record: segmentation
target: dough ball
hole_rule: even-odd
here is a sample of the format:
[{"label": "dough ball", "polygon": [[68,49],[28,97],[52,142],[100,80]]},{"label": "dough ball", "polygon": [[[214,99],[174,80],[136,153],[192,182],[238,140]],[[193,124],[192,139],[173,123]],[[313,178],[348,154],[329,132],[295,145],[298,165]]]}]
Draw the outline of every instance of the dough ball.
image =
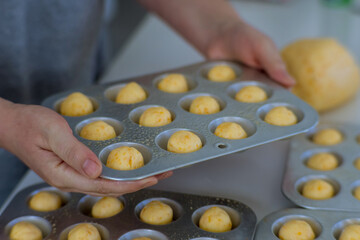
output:
[{"label": "dough ball", "polygon": [[287,222],[280,228],[279,233],[279,238],[282,240],[311,240],[315,239],[315,234],[311,226],[306,221],[300,220],[291,220]]},{"label": "dough ball", "polygon": [[215,233],[231,231],[232,227],[232,223],[230,217],[226,211],[219,207],[211,207],[204,212],[200,219],[199,223],[199,227],[204,230],[210,232],[217,232]]},{"label": "dough ball", "polygon": [[68,240],[101,240],[101,237],[99,232],[97,228],[93,225],[89,223],[81,223],[77,225],[72,229],[70,231],[68,234]]},{"label": "dough ball", "polygon": [[159,81],[158,85],[158,89],[159,89],[165,92],[174,93],[183,93],[188,91],[189,90],[186,78],[182,74],[172,73],[174,74],[169,74],[161,80]]},{"label": "dough ball", "polygon": [[360,157],[356,159],[354,163],[354,165],[359,171],[360,169]]},{"label": "dough ball", "polygon": [[327,128],[329,129],[323,129],[319,131],[314,134],[312,139],[315,144],[324,145],[333,145],[341,143],[343,141],[343,137],[340,131],[337,130],[332,128]]},{"label": "dough ball", "polygon": [[196,98],[192,101],[189,111],[191,112],[191,113],[204,115],[208,114],[212,114],[216,113],[220,111],[220,106],[216,99],[210,96],[200,96]]},{"label": "dough ball", "polygon": [[331,184],[324,180],[320,179],[315,179],[309,181],[305,183],[303,188],[302,191],[302,195],[307,198],[315,200],[323,200],[328,199],[333,197],[335,193],[334,187]]},{"label": "dough ball", "polygon": [[249,103],[254,103],[261,102],[267,100],[267,95],[265,91],[261,88],[257,86],[253,86],[249,85],[251,86],[246,86],[240,89],[235,96],[235,98],[237,101]]},{"label": "dough ball", "polygon": [[166,108],[162,107],[151,107],[146,110],[141,114],[139,122],[139,125],[147,127],[158,127],[166,125],[172,122],[172,119],[171,114]]},{"label": "dough ball", "polygon": [[217,126],[217,127],[215,130],[214,134],[219,137],[227,139],[242,139],[247,137],[247,134],[240,124],[232,122],[224,122]]},{"label": "dough ball", "polygon": [[287,67],[288,72],[295,78],[296,84],[292,89],[293,93],[307,102],[318,111],[324,111],[341,105],[355,95],[358,89],[359,83],[359,70],[353,58],[345,48],[339,44],[336,40],[327,38],[319,38],[317,39],[305,39],[297,41],[289,45],[282,50],[282,57]]},{"label": "dough ball", "polygon": [[360,186],[357,186],[354,191],[353,194],[356,199],[360,200]]},{"label": "dough ball", "polygon": [[93,205],[91,215],[95,218],[106,218],[111,217],[117,214],[123,210],[124,206],[122,202],[117,198],[113,197],[103,197]]},{"label": "dough ball", "polygon": [[181,130],[182,131],[178,131],[171,135],[171,136],[168,141],[167,148],[168,151],[175,153],[190,153],[198,150],[202,148],[202,143],[200,138],[195,134],[189,131]]},{"label": "dough ball", "polygon": [[131,104],[138,103],[144,101],[147,97],[146,93],[142,87],[138,84],[135,82],[131,82],[127,84],[122,88],[121,88],[117,95],[116,99],[116,103],[125,104]]},{"label": "dough ball", "polygon": [[346,226],[342,232],[340,236],[339,240],[356,240],[360,239],[360,225],[358,224],[352,224],[347,226]]},{"label": "dough ball", "polygon": [[62,204],[62,200],[60,196],[57,194],[53,192],[43,191],[41,191],[32,196],[29,202],[29,207],[34,210],[44,212],[53,211],[60,208]]},{"label": "dough ball", "polygon": [[171,223],[173,219],[173,212],[172,208],[168,205],[160,201],[151,201],[151,202],[144,206],[140,213],[140,218],[143,222],[154,225],[163,225]]},{"label": "dough ball", "polygon": [[133,238],[132,240],[153,240],[151,238],[145,237],[141,237],[137,238]]},{"label": "dough ball", "polygon": [[107,161],[106,166],[113,169],[120,170],[131,170],[139,168],[143,166],[144,166],[144,162],[142,154],[135,148],[134,147],[122,146],[111,151],[107,159]]},{"label": "dough ball", "polygon": [[290,110],[287,108],[283,106],[279,106],[271,109],[266,115],[264,121],[272,125],[281,126],[288,126],[293,125],[297,123],[297,118],[295,114]]},{"label": "dough ball", "polygon": [[328,171],[333,170],[338,167],[338,160],[334,154],[323,152],[325,153],[318,153],[311,156],[307,162],[307,166],[310,168],[315,169],[313,170]]},{"label": "dough ball", "polygon": [[116,137],[116,133],[114,128],[109,124],[103,121],[97,121],[90,123],[83,127],[80,132],[80,136],[83,138],[90,140],[98,140],[96,141],[103,140],[107,140]]},{"label": "dough ball", "polygon": [[10,235],[10,240],[42,240],[43,238],[41,230],[35,225],[29,222],[18,222],[11,228]]},{"label": "dough ball", "polygon": [[91,101],[88,97],[83,94],[79,92],[74,92],[66,97],[64,101],[60,104],[60,114],[67,116],[69,116],[74,117],[87,115],[93,112],[94,108]]},{"label": "dough ball", "polygon": [[209,80],[217,82],[225,82],[234,80],[236,78],[236,74],[234,70],[230,67],[226,65],[219,65],[212,67],[209,71],[207,77]]}]

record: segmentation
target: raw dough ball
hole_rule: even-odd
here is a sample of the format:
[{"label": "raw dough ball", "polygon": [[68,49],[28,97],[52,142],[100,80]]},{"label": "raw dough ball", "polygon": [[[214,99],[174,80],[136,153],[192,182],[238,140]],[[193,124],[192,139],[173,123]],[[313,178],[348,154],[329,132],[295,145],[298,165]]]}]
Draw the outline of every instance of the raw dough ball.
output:
[{"label": "raw dough ball", "polygon": [[302,195],[307,198],[315,200],[323,200],[328,199],[333,197],[335,193],[334,187],[331,184],[324,180],[320,179],[315,179],[309,181],[305,183],[303,188],[302,191]]},{"label": "raw dough ball", "polygon": [[118,199],[114,197],[103,197],[93,205],[91,215],[95,218],[106,218],[111,217],[121,212],[124,207],[122,202]]},{"label": "raw dough ball", "polygon": [[279,233],[279,238],[282,240],[311,240],[315,239],[315,234],[311,226],[306,221],[300,220],[291,220],[287,222],[280,228]]},{"label": "raw dough ball", "polygon": [[107,159],[107,161],[106,166],[117,170],[131,170],[139,168],[143,166],[144,166],[144,162],[142,154],[135,148],[134,147],[122,146],[111,151]]},{"label": "raw dough ball", "polygon": [[80,136],[83,138],[90,140],[98,140],[96,141],[103,140],[107,140],[116,137],[116,133],[114,127],[109,124],[103,121],[97,121],[90,123],[83,127],[80,132]]},{"label": "raw dough ball", "polygon": [[208,114],[212,114],[216,113],[220,111],[220,106],[216,99],[210,96],[200,96],[196,98],[192,101],[189,111],[191,112],[191,113],[204,115]]},{"label": "raw dough ball", "polygon": [[293,125],[297,123],[297,118],[295,114],[290,110],[287,108],[283,106],[279,106],[271,109],[266,115],[264,120],[268,123],[273,125],[280,126],[288,126]]},{"label": "raw dough ball", "polygon": [[294,94],[306,101],[318,111],[324,111],[339,106],[356,94],[359,84],[359,70],[354,60],[347,50],[343,47],[334,39],[318,38],[320,39],[306,39],[297,41],[284,48],[282,52],[282,57],[290,74],[295,78],[296,83],[292,90]]},{"label": "raw dough ball", "polygon": [[53,211],[60,208],[62,204],[62,202],[61,197],[57,194],[53,192],[43,191],[41,191],[32,196],[29,202],[29,207],[34,210],[37,211],[45,212],[49,211]]},{"label": "raw dough ball", "polygon": [[215,130],[214,134],[222,138],[229,139],[242,139],[247,137],[247,135],[246,131],[242,128],[240,124],[232,122],[224,122],[217,126],[217,127]]},{"label": "raw dough ball", "polygon": [[173,219],[173,212],[172,208],[168,205],[160,201],[151,201],[151,202],[144,206],[140,213],[140,218],[143,222],[154,225],[162,225],[169,224]]},{"label": "raw dough ball", "polygon": [[67,116],[69,116],[74,117],[87,115],[93,112],[94,110],[92,103],[88,97],[83,94],[79,92],[74,92],[66,97],[64,101],[60,104],[60,114]]},{"label": "raw dough ball", "polygon": [[338,167],[338,161],[335,155],[334,154],[323,152],[325,153],[318,153],[311,156],[307,162],[307,166],[315,170],[325,171],[329,171],[334,169]]},{"label": "raw dough ball", "polygon": [[141,237],[137,238],[133,238],[132,240],[153,240],[151,238],[145,237]]},{"label": "raw dough ball", "polygon": [[168,141],[167,148],[168,151],[175,153],[188,153],[196,151],[202,148],[202,143],[200,138],[195,134],[189,131],[182,130],[176,132],[172,134]]},{"label": "raw dough ball", "polygon": [[332,128],[327,128],[329,129],[323,129],[315,133],[313,137],[313,141],[315,144],[324,145],[333,145],[338,144],[343,141],[343,137],[341,133],[337,130]]},{"label": "raw dough ball", "polygon": [[139,124],[139,125],[147,127],[157,127],[166,125],[172,122],[172,119],[171,114],[166,108],[162,107],[151,107],[144,111],[140,117]]},{"label": "raw dough ball", "polygon": [[232,227],[232,223],[230,217],[226,211],[219,207],[211,207],[204,212],[200,219],[199,223],[199,227],[204,230],[210,232],[215,232],[217,233],[230,231]]},{"label": "raw dough ball", "polygon": [[354,191],[353,194],[356,199],[360,200],[360,186],[357,186]]},{"label": "raw dough ball", "polygon": [[184,75],[180,74],[172,73],[174,74],[169,74],[161,80],[160,81],[158,84],[158,88],[163,91],[171,93],[180,93],[187,92],[188,90],[188,86],[186,78],[185,79]]},{"label": "raw dough ball", "polygon": [[217,65],[210,69],[208,73],[207,78],[212,81],[218,82],[222,82],[231,81],[235,79],[236,78],[236,74],[234,70],[230,67],[226,65]]},{"label": "raw dough ball", "polygon": [[359,171],[360,169],[360,158],[357,158],[354,163],[354,165]]},{"label": "raw dough ball", "polygon": [[360,225],[358,224],[352,224],[347,226],[346,226],[342,232],[340,236],[339,240],[356,240],[360,239]]},{"label": "raw dough ball", "polygon": [[18,222],[11,228],[10,235],[10,240],[41,240],[43,239],[41,230],[35,225],[29,222]]},{"label": "raw dough ball", "polygon": [[116,103],[125,104],[131,104],[138,103],[145,100],[147,97],[146,93],[142,87],[138,84],[135,82],[131,82],[127,84],[122,88],[121,88],[117,95],[116,99]]},{"label": "raw dough ball", "polygon": [[87,223],[81,223],[77,225],[72,229],[70,231],[68,234],[68,240],[101,240],[101,237],[99,232],[97,228],[91,224]]},{"label": "raw dough ball", "polygon": [[240,89],[235,96],[235,98],[237,101],[249,103],[254,103],[261,102],[267,100],[267,95],[265,91],[261,88],[257,86],[253,86],[249,85],[251,86],[246,86]]}]

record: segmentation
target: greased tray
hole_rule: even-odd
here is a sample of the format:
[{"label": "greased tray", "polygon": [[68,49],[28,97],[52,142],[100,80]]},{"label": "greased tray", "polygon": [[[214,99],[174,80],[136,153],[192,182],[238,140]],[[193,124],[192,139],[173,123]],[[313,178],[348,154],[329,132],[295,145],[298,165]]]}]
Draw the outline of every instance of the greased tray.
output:
[{"label": "greased tray", "polygon": [[[189,66],[109,84],[92,86],[85,88],[75,89],[57,94],[46,99],[42,104],[57,111],[61,102],[66,96],[75,91],[79,91],[90,97],[96,108],[95,112],[86,116],[78,117],[65,117],[76,137],[98,155],[103,164],[102,178],[118,180],[136,180],[164,172],[243,150],[274,141],[286,138],[306,131],[318,123],[318,114],[314,109],[284,88],[275,83],[259,71],[231,62],[205,62]],[[145,166],[135,170],[127,171],[114,170],[105,166],[108,154],[113,149],[123,145],[132,146],[138,149],[144,157]],[[203,145],[201,149],[193,153],[181,154],[172,153],[166,150],[168,138],[176,131],[186,129],[194,132],[201,138]],[[91,141],[79,137],[79,132],[84,125],[95,120],[103,120],[114,126],[118,135],[116,138],[104,141]],[[147,108],[152,106],[162,106],[170,110],[174,120],[170,124],[160,127],[142,127],[137,124],[142,112]],[[120,88],[130,81],[136,81],[146,90],[148,97],[145,101],[136,104],[124,105],[113,102]],[[288,106],[297,116],[299,121],[296,125],[285,127],[274,126],[263,122],[264,115],[272,108],[280,105]],[[187,93],[177,94],[163,92],[157,89],[157,82],[169,73],[180,73],[185,75],[191,90]],[[187,111],[193,99],[201,95],[207,95],[214,96],[220,104],[222,110],[218,113],[209,115],[201,115],[193,114]],[[216,126],[225,121],[231,121],[240,123],[247,133],[249,138],[238,140],[229,140],[218,137],[213,134]],[[269,100],[259,103],[242,103],[235,100],[234,96],[238,90],[247,85],[257,85],[266,90]],[[218,64],[227,64],[235,70],[237,77],[234,81],[218,83],[207,80],[205,76],[208,70]]]},{"label": "greased tray", "polygon": [[337,211],[326,211],[314,210],[298,209],[294,208],[292,209],[286,209],[275,212],[270,214],[262,219],[258,224],[255,233],[254,240],[278,240],[278,233],[282,225],[286,222],[290,220],[296,219],[303,220],[309,223],[313,230],[316,236],[316,240],[338,240],[342,231],[347,225],[354,224],[360,224],[360,219],[358,213],[354,213]]},{"label": "greased tray", "polygon": [[[360,211],[360,201],[355,198],[352,193],[356,186],[360,186],[360,171],[355,168],[354,161],[360,157],[360,144],[356,141],[360,135],[360,126],[356,125],[336,123],[324,123],[313,129],[309,133],[300,135],[294,138],[291,143],[289,158],[284,176],[282,190],[285,196],[294,203],[302,207],[313,209],[352,211]],[[300,192],[305,182],[318,178],[326,180],[333,185],[336,193],[335,197],[325,200],[313,200],[303,197]],[[308,168],[305,164],[307,160],[311,155],[320,152],[329,152],[334,154],[338,159],[340,164],[337,168],[331,171],[319,171]],[[327,128],[334,128],[338,130],[343,134],[344,141],[336,145],[328,146],[318,145],[312,142],[311,137],[316,131]]]},{"label": "greased tray", "polygon": [[[242,239],[246,240],[252,238],[256,222],[256,217],[253,211],[243,203],[233,200],[228,199],[154,190],[141,190],[137,192],[124,195],[118,198],[124,203],[124,209],[118,214],[112,217],[103,219],[97,219],[90,216],[92,206],[99,198],[77,193],[65,193],[46,184],[38,184],[29,187],[18,193],[4,211],[0,219],[0,239],[6,239],[12,227],[16,222],[23,221],[28,221],[32,222],[41,228],[47,240],[53,239],[66,240],[68,232],[76,224],[83,222],[89,222],[95,225],[98,229],[103,240],[117,239],[122,240],[130,240],[135,237],[146,236],[154,240],[235,240]],[[211,206],[218,206],[225,210],[231,218],[234,227],[231,231],[222,233],[213,233],[202,230],[198,226],[199,219],[204,211]],[[170,224],[159,226],[144,223],[139,218],[140,211],[150,200],[160,200],[172,207],[174,214],[174,220]],[[60,209],[45,213],[32,210],[28,207],[28,203],[30,196],[41,190],[54,191],[60,195],[65,203]]]}]

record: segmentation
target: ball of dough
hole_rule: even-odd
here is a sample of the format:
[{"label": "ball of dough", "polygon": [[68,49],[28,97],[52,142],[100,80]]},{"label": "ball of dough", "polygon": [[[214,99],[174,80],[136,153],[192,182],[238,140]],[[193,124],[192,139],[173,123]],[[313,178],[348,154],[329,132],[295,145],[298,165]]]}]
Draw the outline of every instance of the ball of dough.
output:
[{"label": "ball of dough", "polygon": [[272,125],[281,126],[288,126],[293,125],[297,123],[297,117],[292,111],[287,108],[283,106],[279,106],[271,109],[266,115],[264,121]]},{"label": "ball of dough", "polygon": [[151,201],[151,202],[144,206],[140,213],[140,218],[143,222],[154,225],[162,225],[169,224],[173,219],[173,212],[172,208],[168,205],[160,201]]},{"label": "ball of dough", "polygon": [[107,140],[116,137],[116,133],[114,127],[107,123],[103,121],[97,121],[90,123],[83,127],[80,132],[80,136],[83,138],[90,140],[98,140],[96,141],[103,140]]},{"label": "ball of dough", "polygon": [[200,219],[199,223],[199,227],[204,230],[210,232],[217,232],[215,233],[231,231],[232,227],[232,223],[230,217],[226,211],[219,207],[211,207],[204,212]]},{"label": "ball of dough", "polygon": [[307,198],[315,200],[323,200],[328,199],[333,197],[335,193],[334,187],[331,184],[324,180],[320,179],[315,179],[309,181],[305,183],[303,188],[302,191],[302,195]]},{"label": "ball of dough", "polygon": [[133,238],[132,240],[153,240],[151,238],[145,237],[141,237],[137,238]]},{"label": "ball of dough", "polygon": [[312,139],[315,144],[324,145],[333,145],[341,143],[343,141],[343,137],[341,133],[341,132],[336,129],[330,128],[326,129],[323,129],[319,131],[314,134]]},{"label": "ball of dough", "polygon": [[210,96],[200,96],[196,98],[192,101],[189,111],[191,112],[191,113],[204,115],[208,114],[212,114],[216,113],[220,111],[220,106],[216,99]]},{"label": "ball of dough", "polygon": [[356,94],[359,84],[359,69],[353,58],[346,49],[333,39],[322,38],[316,39],[305,39],[297,41],[289,45],[282,50],[282,57],[287,67],[288,72],[295,78],[296,84],[292,89],[293,93],[307,102],[318,111],[324,111],[339,106],[348,100]]},{"label": "ball of dough", "polygon": [[11,229],[9,237],[10,237],[10,240],[42,240],[43,238],[41,230],[35,225],[29,222],[19,222],[15,224]]},{"label": "ball of dough", "polygon": [[162,107],[151,107],[146,110],[141,114],[139,122],[139,125],[147,127],[157,127],[166,125],[172,122],[172,119],[171,114],[166,108]]},{"label": "ball of dough", "polygon": [[360,186],[357,186],[354,190],[353,194],[356,199],[360,200]]},{"label": "ball of dough", "polygon": [[64,101],[60,104],[60,114],[67,116],[75,117],[80,116],[88,115],[94,111],[94,108],[91,101],[88,97],[83,94],[79,92],[74,92],[66,97]]},{"label": "ball of dough", "polygon": [[311,226],[306,221],[300,220],[289,220],[291,221],[287,221],[283,226],[282,225],[279,231],[279,238],[282,240],[311,240],[315,239],[315,234]]},{"label": "ball of dough", "polygon": [[60,196],[57,194],[53,192],[43,191],[41,191],[32,196],[29,202],[29,207],[34,210],[37,211],[45,212],[49,211],[53,211],[60,208],[62,204],[62,200]]},{"label": "ball of dough", "polygon": [[340,236],[339,240],[356,240],[360,239],[360,225],[358,224],[352,224],[347,226],[346,226],[342,232]]},{"label": "ball of dough", "polygon": [[139,168],[143,166],[144,166],[144,162],[142,154],[135,148],[134,147],[122,146],[111,151],[107,159],[107,161],[106,166],[117,170],[131,170]]},{"label": "ball of dough", "polygon": [[325,171],[329,171],[334,169],[338,167],[338,160],[334,154],[323,152],[324,153],[319,153],[315,154],[308,159],[307,164],[308,167],[313,169],[316,170]]},{"label": "ball of dough", "polygon": [[360,157],[356,159],[354,163],[354,165],[359,171],[360,169]]},{"label": "ball of dough", "polygon": [[209,71],[207,77],[209,80],[217,82],[222,82],[231,81],[235,79],[236,78],[236,74],[234,70],[230,67],[226,65],[219,65],[212,67]]},{"label": "ball of dough", "polygon": [[68,240],[101,240],[101,237],[99,232],[97,228],[93,225],[89,223],[81,223],[77,225],[72,229],[70,231],[68,234]]},{"label": "ball of dough", "polygon": [[242,139],[247,137],[247,134],[240,124],[232,122],[224,122],[217,126],[217,127],[215,130],[214,134],[219,137],[227,139]]},{"label": "ball of dough", "polygon": [[267,95],[265,91],[261,88],[257,86],[245,86],[239,90],[235,96],[235,98],[237,101],[249,103],[254,103],[261,102],[267,100]]},{"label": "ball of dough", "polygon": [[116,103],[125,104],[131,104],[138,103],[144,101],[147,97],[147,95],[145,91],[140,85],[135,82],[131,82],[127,84],[122,88],[121,88],[117,95],[116,99]]},{"label": "ball of dough", "polygon": [[106,218],[111,217],[117,214],[123,210],[124,206],[122,202],[117,198],[113,197],[103,197],[93,205],[92,209],[91,214],[94,218]]},{"label": "ball of dough", "polygon": [[202,148],[202,143],[200,138],[195,134],[189,131],[181,130],[182,131],[178,131],[171,135],[171,136],[168,141],[167,146],[167,150],[174,153],[190,153],[198,150]]},{"label": "ball of dough", "polygon": [[159,89],[165,92],[174,93],[183,93],[188,91],[189,90],[186,78],[181,74],[172,73],[174,74],[168,74],[167,76],[160,80],[160,81],[158,84],[158,89]]}]

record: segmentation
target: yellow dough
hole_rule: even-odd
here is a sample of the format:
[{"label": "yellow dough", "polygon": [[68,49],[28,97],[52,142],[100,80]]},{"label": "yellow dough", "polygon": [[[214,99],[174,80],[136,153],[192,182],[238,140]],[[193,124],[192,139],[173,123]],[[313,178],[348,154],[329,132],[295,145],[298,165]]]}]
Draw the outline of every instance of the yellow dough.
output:
[{"label": "yellow dough", "polygon": [[135,82],[131,82],[127,84],[122,88],[121,88],[117,95],[116,99],[116,103],[125,104],[131,104],[138,103],[145,100],[147,97],[146,93],[142,87],[138,84]]},{"label": "yellow dough", "polygon": [[335,155],[330,153],[324,153],[318,153],[311,156],[307,162],[307,166],[315,170],[325,171],[329,171],[334,169],[338,167],[338,161]]},{"label": "yellow dough", "polygon": [[218,82],[222,82],[231,81],[235,79],[236,78],[236,74],[234,70],[230,67],[226,65],[217,65],[210,69],[208,73],[207,78],[212,81]]},{"label": "yellow dough", "polygon": [[204,230],[210,232],[217,232],[215,233],[231,231],[232,227],[232,223],[230,217],[227,212],[219,207],[211,207],[204,212],[200,219],[199,223],[199,227]]},{"label": "yellow dough", "polygon": [[181,130],[182,131],[178,131],[171,135],[171,136],[168,141],[167,146],[167,150],[174,153],[188,153],[196,151],[202,148],[202,143],[200,138],[195,134],[189,131]]},{"label": "yellow dough", "polygon": [[68,234],[68,240],[101,240],[101,237],[99,232],[97,228],[91,224],[89,223],[81,223],[77,225],[72,229],[70,231]]},{"label": "yellow dough", "polygon": [[64,101],[60,104],[60,114],[67,116],[69,116],[74,117],[87,115],[93,112],[94,110],[92,103],[88,97],[83,94],[79,92],[74,92],[66,97]]},{"label": "yellow dough", "polygon": [[360,158],[357,158],[354,163],[354,165],[359,171],[360,169]]},{"label": "yellow dough", "polygon": [[238,123],[230,122],[224,122],[217,126],[217,127],[215,130],[214,134],[222,138],[229,139],[242,139],[247,137],[247,133],[246,132]]},{"label": "yellow dough", "polygon": [[132,240],[153,240],[151,238],[145,237],[141,237],[137,238],[133,238]]},{"label": "yellow dough", "polygon": [[144,111],[140,117],[139,124],[139,125],[147,127],[157,127],[166,125],[172,122],[172,119],[171,114],[166,108],[162,107],[151,107]]},{"label": "yellow dough", "polygon": [[360,225],[358,224],[352,224],[347,226],[346,226],[342,232],[340,236],[339,240],[359,240],[360,238]]},{"label": "yellow dough", "polygon": [[264,121],[272,125],[281,126],[288,126],[293,125],[297,123],[297,118],[295,114],[290,110],[287,108],[283,106],[279,106],[271,109],[266,115]]},{"label": "yellow dough", "polygon": [[95,218],[106,218],[111,217],[117,214],[123,210],[124,206],[122,202],[118,199],[114,197],[103,197],[93,205],[91,215]]},{"label": "yellow dough", "polygon": [[245,86],[239,90],[235,96],[235,98],[237,101],[249,103],[254,103],[261,102],[267,100],[267,95],[265,91],[261,88],[257,86]]},{"label": "yellow dough", "polygon": [[307,198],[315,200],[323,200],[328,199],[333,197],[335,192],[334,188],[331,184],[324,180],[320,179],[315,179],[309,181],[305,183],[303,188],[302,191],[302,195]]},{"label": "yellow dough", "polygon": [[143,166],[144,166],[144,162],[142,154],[135,148],[134,147],[122,146],[111,151],[107,159],[107,161],[106,166],[117,170],[131,170],[139,168]]},{"label": "yellow dough", "polygon": [[343,141],[343,137],[341,133],[337,130],[332,128],[327,128],[329,129],[323,129],[317,132],[313,135],[313,141],[315,144],[324,145],[333,145],[338,144]]},{"label": "yellow dough", "polygon": [[191,113],[204,115],[208,114],[212,114],[216,113],[220,111],[220,106],[216,99],[210,96],[200,96],[196,98],[192,101],[189,111],[191,112]]},{"label": "yellow dough", "polygon": [[174,93],[183,93],[189,91],[188,86],[186,78],[182,74],[172,73],[174,74],[169,74],[161,80],[160,81],[158,84],[158,88],[163,91],[165,92]]},{"label": "yellow dough", "polygon": [[169,224],[173,219],[173,212],[172,208],[168,205],[160,201],[151,201],[151,202],[144,206],[140,213],[140,218],[143,222],[154,225],[162,225]]},{"label": "yellow dough", "polygon": [[61,197],[57,194],[53,192],[43,191],[41,191],[32,196],[29,202],[29,207],[34,210],[43,212],[52,211],[53,211],[60,208],[62,204],[62,202]]},{"label": "yellow dough", "polygon": [[300,220],[291,220],[287,222],[280,228],[279,233],[279,238],[282,240],[311,240],[315,239],[315,234],[311,226],[306,221]]},{"label": "yellow dough", "polygon": [[35,225],[29,222],[19,222],[15,224],[11,229],[9,237],[10,237],[10,240],[41,240],[43,239],[41,230]]},{"label": "yellow dough", "polygon": [[80,136],[83,138],[90,140],[98,140],[96,141],[103,140],[107,140],[116,137],[116,133],[114,128],[110,125],[107,123],[103,121],[96,121],[91,123],[90,123],[83,127],[80,132]]},{"label": "yellow dough", "polygon": [[353,194],[356,199],[360,200],[360,186],[357,186],[354,191]]}]

